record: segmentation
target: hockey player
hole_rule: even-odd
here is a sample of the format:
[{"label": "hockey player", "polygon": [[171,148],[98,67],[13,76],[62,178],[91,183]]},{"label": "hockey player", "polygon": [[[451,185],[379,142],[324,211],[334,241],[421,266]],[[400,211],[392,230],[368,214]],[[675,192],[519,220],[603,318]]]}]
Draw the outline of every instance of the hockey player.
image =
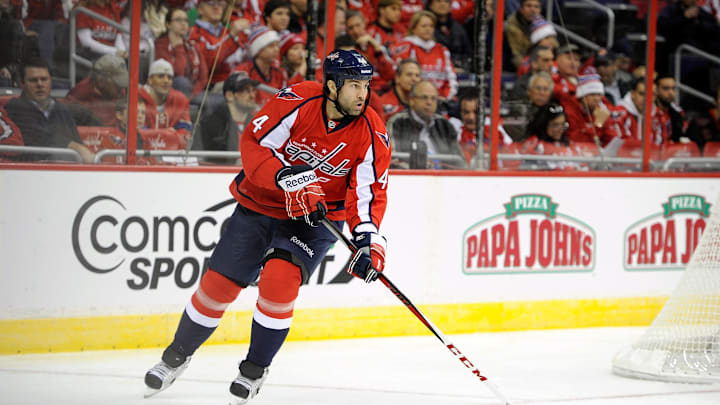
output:
[{"label": "hockey player", "polygon": [[259,278],[259,295],[253,317],[250,346],[246,358],[240,363],[238,377],[230,384],[231,404],[244,404],[257,394],[268,374],[268,368],[288,334],[300,285],[310,277],[336,238],[318,222],[325,216],[341,227],[346,220],[359,249],[350,262],[349,272],[367,282],[374,281],[384,268],[385,240],[378,232],[386,206],[386,191],[391,151],[385,125],[374,110],[368,107],[370,82],[374,68],[356,51],[333,50],[324,60],[324,84],[308,81],[283,89],[259,111],[243,133],[241,143],[243,169],[231,184],[230,189],[238,204],[211,257],[209,267],[183,314],[173,341],[162,355],[162,361],[147,372],[145,379],[149,396],[165,389],[184,371],[195,351],[215,330],[225,310],[241,291]]}]

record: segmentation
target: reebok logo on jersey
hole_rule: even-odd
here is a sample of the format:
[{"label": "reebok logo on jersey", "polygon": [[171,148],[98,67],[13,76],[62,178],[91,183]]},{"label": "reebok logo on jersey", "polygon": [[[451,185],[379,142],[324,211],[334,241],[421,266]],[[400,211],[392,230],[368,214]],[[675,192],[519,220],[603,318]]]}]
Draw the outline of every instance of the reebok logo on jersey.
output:
[{"label": "reebok logo on jersey", "polygon": [[304,242],[303,242],[293,235],[289,241],[295,244],[308,254],[308,256],[312,258],[314,255],[314,251]]},{"label": "reebok logo on jersey", "polygon": [[279,99],[288,101],[303,100],[303,97],[300,96],[293,92],[292,88],[288,87],[281,90],[276,96]]}]

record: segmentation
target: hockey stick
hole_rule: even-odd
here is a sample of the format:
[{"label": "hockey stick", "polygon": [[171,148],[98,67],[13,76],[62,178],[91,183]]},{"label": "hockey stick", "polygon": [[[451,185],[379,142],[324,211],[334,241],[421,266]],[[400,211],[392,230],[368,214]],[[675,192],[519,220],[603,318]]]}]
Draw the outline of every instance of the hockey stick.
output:
[{"label": "hockey stick", "polygon": [[[487,386],[492,393],[506,405],[512,405],[510,401],[501,393],[495,384],[488,380],[470,361],[415,305],[410,301],[408,297],[399,290],[383,273],[379,273],[378,278],[437,338],[452,352],[455,357],[459,360],[482,382]],[[356,245],[349,239],[331,222],[326,218],[322,218],[322,223],[329,231],[346,245],[349,250],[353,253],[357,251]]]}]

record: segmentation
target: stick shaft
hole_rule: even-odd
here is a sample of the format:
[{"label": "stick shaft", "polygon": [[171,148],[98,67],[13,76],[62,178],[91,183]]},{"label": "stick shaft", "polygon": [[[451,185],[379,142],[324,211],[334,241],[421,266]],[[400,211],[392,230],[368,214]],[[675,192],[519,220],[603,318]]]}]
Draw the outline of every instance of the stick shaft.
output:
[{"label": "stick shaft", "polygon": [[[429,318],[422,313],[410,300],[406,295],[395,286],[385,274],[379,273],[379,280],[409,309],[454,355],[464,365],[482,382],[487,386],[492,393],[506,405],[511,405],[511,403],[499,390],[496,385],[489,381],[457,347],[431,322]],[[354,243],[346,236],[332,223],[327,218],[323,218],[322,222],[325,227],[354,253],[357,249]]]}]

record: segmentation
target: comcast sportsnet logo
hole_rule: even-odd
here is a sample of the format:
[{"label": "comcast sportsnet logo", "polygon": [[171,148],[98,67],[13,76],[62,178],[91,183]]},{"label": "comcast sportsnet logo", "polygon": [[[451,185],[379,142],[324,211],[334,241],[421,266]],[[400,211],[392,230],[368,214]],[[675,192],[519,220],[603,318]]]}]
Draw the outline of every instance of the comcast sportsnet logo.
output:
[{"label": "comcast sportsnet logo", "polygon": [[627,271],[682,270],[689,261],[705,229],[711,206],[703,196],[690,194],[669,196],[668,200],[659,204],[661,210],[633,224],[624,232],[624,267]]},{"label": "comcast sportsnet logo", "polygon": [[524,194],[511,197],[510,201],[503,205],[503,212],[480,221],[467,229],[463,235],[462,269],[465,274],[529,273],[542,272],[589,272],[593,270],[596,253],[596,238],[594,230],[586,224],[574,218],[559,212],[559,204],[553,201],[551,197],[538,194]]}]

